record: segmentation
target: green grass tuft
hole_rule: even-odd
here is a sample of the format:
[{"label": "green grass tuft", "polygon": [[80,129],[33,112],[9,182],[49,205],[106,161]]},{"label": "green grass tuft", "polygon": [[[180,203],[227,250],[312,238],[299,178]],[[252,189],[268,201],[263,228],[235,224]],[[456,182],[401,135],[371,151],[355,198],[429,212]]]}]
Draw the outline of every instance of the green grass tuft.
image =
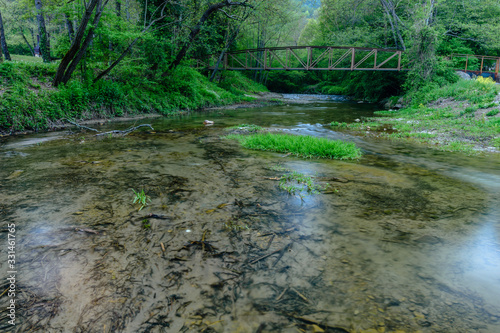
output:
[{"label": "green grass tuft", "polygon": [[486,116],[490,117],[493,116],[498,115],[496,114],[500,113],[500,110],[496,109],[497,110],[492,110],[487,113],[486,112]]},{"label": "green grass tuft", "polygon": [[299,136],[287,134],[278,134],[267,133],[263,134],[243,135],[232,134],[227,136],[227,138],[239,141],[242,146],[249,149],[269,151],[273,151],[292,154],[308,158],[325,158],[345,160],[348,159],[357,159],[361,157],[361,150],[353,143],[314,137],[310,136]]},{"label": "green grass tuft", "polygon": [[340,122],[342,123],[335,121],[334,121],[330,123],[331,128],[332,127],[347,128],[348,126],[348,124],[344,122]]}]

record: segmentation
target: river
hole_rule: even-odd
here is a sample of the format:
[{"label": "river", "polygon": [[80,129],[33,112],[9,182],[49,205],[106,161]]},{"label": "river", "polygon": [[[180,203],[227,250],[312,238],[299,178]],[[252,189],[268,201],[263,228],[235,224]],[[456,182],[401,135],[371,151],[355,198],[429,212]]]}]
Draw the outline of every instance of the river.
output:
[{"label": "river", "polygon": [[[362,137],[328,127],[330,121],[351,122],[372,115],[375,105],[315,98],[308,103],[246,109],[222,110],[141,121],[153,124],[155,132],[138,131],[124,137],[95,138],[91,134],[52,133],[4,139],[0,148],[1,277],[2,285],[0,328],[3,332],[435,332],[500,332],[500,154],[470,156],[387,140]],[[356,142],[365,155],[356,162],[299,158],[278,153],[247,150],[224,138],[227,127],[247,123],[288,132]],[[328,189],[319,194],[305,196],[291,195],[279,188],[277,179],[290,169],[315,177],[317,182]],[[132,190],[143,190],[152,200],[139,211]],[[107,123],[101,129],[125,129],[135,123]],[[7,307],[15,299],[15,326],[11,325]],[[10,295],[7,277],[15,275],[15,295]],[[15,248],[8,249],[8,234],[15,234]],[[15,252],[15,263],[7,261],[8,251]],[[203,126],[204,119],[215,121],[214,126]],[[15,224],[15,232],[9,232],[6,225]]]}]

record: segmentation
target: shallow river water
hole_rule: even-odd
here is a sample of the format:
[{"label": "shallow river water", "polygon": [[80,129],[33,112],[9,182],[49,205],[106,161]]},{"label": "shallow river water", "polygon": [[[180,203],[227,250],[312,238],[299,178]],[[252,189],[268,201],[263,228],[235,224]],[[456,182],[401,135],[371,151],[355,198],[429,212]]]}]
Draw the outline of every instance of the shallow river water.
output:
[{"label": "shallow river water", "polygon": [[[1,289],[0,332],[413,332],[500,332],[500,154],[469,156],[373,138],[356,137],[347,132],[336,132],[326,125],[332,121],[347,122],[373,114],[373,105],[314,99],[308,104],[216,111],[142,121],[153,125],[155,132],[135,132],[123,138],[107,137],[98,140],[90,134],[47,134],[5,139],[0,145]],[[353,141],[365,152],[363,158],[356,162],[304,159],[277,153],[250,151],[224,138],[226,127],[249,123],[293,133]],[[312,175],[321,186],[329,185],[323,193],[299,198],[279,189],[278,180],[286,169]],[[15,264],[8,263],[8,224],[15,224]],[[139,211],[132,190],[143,190],[152,200]],[[15,299],[15,327],[10,322],[8,304]],[[114,123],[103,129],[125,129],[132,123]],[[9,276],[15,275],[15,297],[10,291]],[[214,120],[215,126],[203,127],[204,119]]]}]

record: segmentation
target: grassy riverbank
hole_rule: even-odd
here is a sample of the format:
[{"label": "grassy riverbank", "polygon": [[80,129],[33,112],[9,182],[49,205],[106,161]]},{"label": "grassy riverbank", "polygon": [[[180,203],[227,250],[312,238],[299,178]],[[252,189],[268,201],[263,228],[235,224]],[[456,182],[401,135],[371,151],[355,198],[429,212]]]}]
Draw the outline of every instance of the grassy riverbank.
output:
[{"label": "grassy riverbank", "polygon": [[0,63],[0,132],[6,134],[28,130],[37,131],[50,129],[63,122],[64,118],[78,120],[100,119],[152,113],[166,115],[213,106],[225,105],[252,100],[244,94],[268,91],[265,87],[250,80],[238,73],[232,72],[226,74],[224,80],[218,84],[209,82],[207,78],[190,67],[179,67],[169,76],[165,77],[152,73],[145,68],[130,65],[117,68],[110,77],[93,84],[91,78],[77,77],[64,86],[55,89],[51,83],[57,68],[57,64],[47,64],[19,59],[17,61]]},{"label": "grassy riverbank", "polygon": [[468,153],[474,153],[481,150],[496,151],[500,150],[500,86],[491,81],[480,78],[468,81],[462,80],[442,87],[438,89],[423,90],[404,97],[407,106],[399,110],[381,111],[376,112],[378,117],[366,119],[362,122],[350,124],[332,122],[332,127],[364,131],[368,135],[379,136],[397,140],[403,140],[428,144],[433,147],[448,151],[460,151]]}]

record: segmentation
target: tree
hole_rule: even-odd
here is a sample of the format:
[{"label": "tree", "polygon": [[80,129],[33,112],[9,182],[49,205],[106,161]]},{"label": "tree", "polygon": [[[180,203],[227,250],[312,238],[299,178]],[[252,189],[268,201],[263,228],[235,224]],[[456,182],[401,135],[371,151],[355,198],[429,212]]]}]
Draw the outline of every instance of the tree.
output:
[{"label": "tree", "polygon": [[35,7],[37,12],[38,30],[40,38],[40,51],[42,55],[43,61],[47,63],[51,61],[50,50],[48,42],[48,37],[45,22],[45,20],[42,9],[43,5],[41,0],[35,0]]},{"label": "tree", "polygon": [[[183,46],[169,67],[169,70],[175,69],[181,62],[186,55],[188,50],[198,34],[199,34],[204,23],[208,20],[211,15],[218,11],[222,12],[227,16],[231,18],[235,18],[230,15],[224,11],[224,8],[229,7],[249,7],[253,8],[253,6],[249,4],[247,0],[240,2],[234,2],[230,0],[224,0],[224,1],[209,5],[208,9],[205,11],[195,26],[191,28],[191,32]],[[164,76],[170,75],[166,71],[163,75]]]},{"label": "tree", "polygon": [[[396,7],[392,0],[379,0],[384,10],[391,27],[392,32],[395,44],[397,49],[401,49],[406,50],[405,42],[404,41],[400,29],[400,21],[401,21],[399,17],[396,13]],[[430,0],[433,2],[435,0]]]},{"label": "tree", "polygon": [[3,51],[6,60],[11,61],[10,53],[9,53],[6,42],[4,29],[2,15],[0,11],[0,44],[1,48]]},{"label": "tree", "polygon": [[93,81],[94,83],[96,82],[108,74],[124,59],[127,54],[131,52],[134,46],[141,38],[153,25],[159,21],[163,20],[166,16],[163,10],[169,1],[165,1],[163,5],[161,10],[159,10],[159,17],[151,20],[148,25],[144,27],[144,28],[141,32],[128,46],[116,60],[108,66],[108,68],[101,72]]},{"label": "tree", "polygon": [[[83,57],[94,37],[95,30],[99,23],[100,19],[105,7],[110,0],[92,0],[85,5],[85,10],[78,29],[70,48],[61,61],[56,73],[53,83],[56,88],[59,84],[68,82],[72,74]],[[94,15],[91,26],[88,30],[85,36],[85,32],[92,16],[93,13]]]}]

